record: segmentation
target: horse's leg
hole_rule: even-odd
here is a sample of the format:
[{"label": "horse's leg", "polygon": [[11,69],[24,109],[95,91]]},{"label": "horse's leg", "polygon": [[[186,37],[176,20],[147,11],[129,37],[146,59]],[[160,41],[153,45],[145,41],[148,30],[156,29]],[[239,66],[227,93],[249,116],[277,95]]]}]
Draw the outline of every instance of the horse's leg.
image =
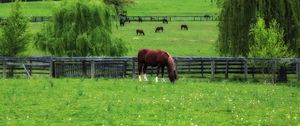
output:
[{"label": "horse's leg", "polygon": [[157,67],[157,72],[155,80],[157,84],[158,81],[158,78],[160,71],[161,66],[159,64]]},{"label": "horse's leg", "polygon": [[142,72],[143,68],[143,64],[142,63],[138,63],[138,67],[139,77],[139,81],[143,81],[142,80],[141,76],[143,75],[143,70]]},{"label": "horse's leg", "polygon": [[161,69],[162,82],[166,82],[163,76],[164,74],[164,66],[162,66]]},{"label": "horse's leg", "polygon": [[145,63],[143,66],[143,68],[144,80],[147,81],[148,81],[146,74],[147,66]]}]

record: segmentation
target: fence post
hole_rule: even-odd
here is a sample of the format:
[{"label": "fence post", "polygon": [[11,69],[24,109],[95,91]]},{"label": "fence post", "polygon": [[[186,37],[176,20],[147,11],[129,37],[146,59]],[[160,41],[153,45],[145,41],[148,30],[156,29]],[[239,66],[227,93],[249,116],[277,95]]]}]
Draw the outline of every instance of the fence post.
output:
[{"label": "fence post", "polygon": [[215,61],[213,59],[211,62],[211,78],[214,79],[215,75]]},{"label": "fence post", "polygon": [[225,73],[225,79],[228,79],[228,72],[229,64],[228,60],[226,60],[226,64]]},{"label": "fence post", "polygon": [[32,76],[32,61],[30,59],[29,63],[30,61],[29,70],[29,75]]},{"label": "fence post", "polygon": [[123,78],[126,77],[127,73],[127,58],[124,62],[124,67]]},{"label": "fence post", "polygon": [[91,78],[92,80],[95,76],[95,61],[93,60],[91,60]]},{"label": "fence post", "polygon": [[201,61],[201,77],[204,78],[204,66],[202,58]]},{"label": "fence post", "polygon": [[245,79],[247,82],[248,78],[248,64],[246,59],[244,62],[244,69]]},{"label": "fence post", "polygon": [[300,81],[300,63],[298,61],[296,64],[296,68],[297,80]]},{"label": "fence post", "polygon": [[132,75],[133,79],[136,79],[136,72],[135,61],[133,57],[132,59],[132,66],[133,64],[132,69]]},{"label": "fence post", "polygon": [[275,83],[276,81],[276,68],[277,70],[276,65],[276,61],[272,61],[272,83]]},{"label": "fence post", "polygon": [[3,61],[3,69],[2,67],[3,71],[2,69],[3,75],[3,79],[7,78],[6,77],[6,71],[7,67],[6,69],[7,65],[6,67],[6,61]]},{"label": "fence post", "polygon": [[53,63],[52,59],[49,64],[49,77],[52,77],[53,79],[54,76]]}]

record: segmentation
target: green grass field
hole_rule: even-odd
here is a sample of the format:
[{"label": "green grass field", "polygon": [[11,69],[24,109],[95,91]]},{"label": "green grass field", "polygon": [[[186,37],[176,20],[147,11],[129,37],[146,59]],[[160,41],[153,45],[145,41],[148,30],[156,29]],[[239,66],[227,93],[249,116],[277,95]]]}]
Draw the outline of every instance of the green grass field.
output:
[{"label": "green grass field", "polygon": [[[216,5],[210,2],[210,0],[185,0],[183,3],[182,0],[164,0],[164,3],[160,0],[136,0],[135,4],[126,7],[127,12],[128,10],[128,15],[134,16],[136,15],[141,16],[141,15],[145,16],[149,15],[154,16],[160,16],[158,15],[165,16],[181,16],[179,15],[188,16],[192,16],[192,15],[196,16],[208,14],[211,15],[215,15],[220,12]],[[45,1],[43,2],[25,2],[23,3],[24,15],[29,16],[50,16],[52,11],[61,2],[49,1]],[[10,11],[11,3],[1,3],[0,6],[0,16],[8,16]]]},{"label": "green grass field", "polygon": [[[51,15],[54,8],[59,5],[59,2],[49,1],[45,1],[43,2],[23,2],[22,5],[23,14],[26,16],[49,16]],[[8,16],[10,12],[12,4],[13,3],[0,3],[0,16]]]},{"label": "green grass field", "polygon": [[[151,23],[153,22],[146,22],[142,23],[127,23],[124,27],[120,27],[116,30],[115,34],[116,34],[125,40],[128,44],[130,48],[129,56],[135,56],[139,49],[144,48],[162,49],[167,51],[171,54],[175,56],[207,56],[205,57],[213,56],[217,56],[214,47],[214,43],[216,42],[218,34],[217,23],[219,22],[171,22],[168,24],[163,24],[160,22]],[[137,36],[135,32],[137,28],[144,29],[146,36]],[[156,26],[164,26],[164,33],[154,33]],[[180,24],[186,24],[190,27],[188,31],[184,31],[180,30]]]},{"label": "green grass field", "polygon": [[139,82],[136,80],[123,79],[119,80],[103,79],[96,80],[86,79],[44,79],[22,80],[24,79],[12,80],[0,80],[0,125],[194,125],[295,125],[299,125],[300,119],[300,93],[298,87],[279,86],[268,84],[229,82],[216,82],[189,80],[182,79],[173,86],[169,83]]},{"label": "green grass field", "polygon": [[215,15],[219,13],[219,10],[216,5],[217,4],[211,3],[211,0],[185,0],[184,2],[181,0],[164,0],[163,2],[160,0],[136,0],[136,3],[127,7],[126,10],[127,8],[128,15],[137,16],[143,15],[148,16],[154,16],[152,15],[159,16],[196,16],[208,14],[211,15]]}]

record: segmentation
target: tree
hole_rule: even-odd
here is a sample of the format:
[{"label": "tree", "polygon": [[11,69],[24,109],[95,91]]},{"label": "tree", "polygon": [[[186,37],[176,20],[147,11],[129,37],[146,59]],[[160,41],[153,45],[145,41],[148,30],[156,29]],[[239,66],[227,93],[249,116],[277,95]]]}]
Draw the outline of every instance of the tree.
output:
[{"label": "tree", "polygon": [[283,30],[279,27],[279,24],[275,21],[277,20],[272,20],[270,25],[268,29],[266,25],[265,26],[265,22],[262,18],[258,18],[258,20],[256,24],[252,26],[250,30],[251,42],[252,43],[250,47],[249,53],[249,57],[262,58],[290,58],[294,57],[294,54],[288,50],[288,48],[284,43],[284,39],[283,41],[284,34]]},{"label": "tree", "polygon": [[11,57],[20,55],[22,52],[26,51],[27,47],[28,42],[29,43],[31,36],[31,35],[28,31],[28,24],[29,20],[22,15],[21,7],[21,3],[18,1],[17,0],[13,6],[12,6],[10,15],[4,22],[5,25],[2,28],[2,32],[0,36],[0,55],[3,56],[7,56]]},{"label": "tree", "polygon": [[287,45],[289,49],[296,53],[299,58],[300,54],[300,0],[224,0],[222,10],[220,15],[219,30],[219,35],[217,43],[217,50],[221,55],[230,56],[243,56],[247,57],[249,53],[250,44],[251,44],[249,35],[250,29],[251,24],[253,24],[257,21],[257,17],[261,16],[265,21],[266,26],[269,27],[273,19],[275,19],[284,31],[284,41],[285,45]]},{"label": "tree", "polygon": [[[278,22],[277,24],[276,20],[272,20],[270,24],[268,29],[266,25],[265,26],[265,22],[262,18],[258,18],[258,20],[256,24],[251,27],[250,32],[251,44],[249,52],[249,57],[260,58],[290,58],[295,57],[294,53],[290,51],[289,52],[288,46],[285,45],[284,40],[284,34],[283,29],[280,28]],[[280,66],[280,71],[277,78],[279,82],[286,82],[287,80],[287,75],[285,72],[285,67],[286,63],[282,62],[276,64]],[[259,63],[259,65],[264,67],[268,67],[271,65],[268,63]]]},{"label": "tree", "polygon": [[124,11],[124,7],[127,5],[135,3],[134,2],[134,0],[104,0],[105,3],[109,5],[113,5],[118,15],[119,14],[123,14]]},{"label": "tree", "polygon": [[112,35],[112,31],[111,31],[113,19],[112,18],[110,9],[101,2],[94,0],[87,1],[81,0],[75,0],[73,1],[66,1],[62,2],[61,6],[54,12],[53,17],[53,21],[47,24],[43,27],[42,31],[35,36],[36,46],[42,50],[49,52],[53,55],[60,56],[119,56],[127,54],[127,49],[123,41],[119,41],[119,39],[115,39]]}]

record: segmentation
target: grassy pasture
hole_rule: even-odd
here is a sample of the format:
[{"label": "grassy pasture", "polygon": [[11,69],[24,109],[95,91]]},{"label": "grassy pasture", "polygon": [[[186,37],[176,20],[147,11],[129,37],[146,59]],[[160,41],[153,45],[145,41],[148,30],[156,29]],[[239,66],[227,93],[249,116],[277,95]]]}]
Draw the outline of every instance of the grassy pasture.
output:
[{"label": "grassy pasture", "polygon": [[96,80],[86,79],[39,79],[25,80],[21,79],[15,80],[0,80],[0,125],[161,125],[263,125],[299,125],[300,117],[300,95],[299,88],[285,86],[266,84],[231,82],[216,82],[189,80],[182,79],[174,85],[161,83],[154,83],[152,77],[149,82],[143,82],[141,83],[136,80],[123,79],[119,80],[103,79]]},{"label": "grassy pasture", "polygon": [[219,13],[219,10],[216,5],[210,2],[212,0],[185,0],[184,2],[181,0],[136,0],[135,4],[131,5],[126,8],[128,15],[137,16],[143,15],[146,16],[154,16],[152,15],[161,16],[196,16],[208,14],[211,15],[215,15]]},{"label": "grassy pasture", "polygon": [[[23,2],[22,5],[23,14],[26,16],[49,16],[52,14],[52,10],[56,7],[55,6],[59,5],[59,2],[51,1],[44,1],[42,2]],[[0,6],[0,16],[9,16],[10,11],[13,4],[14,3],[1,3]]]},{"label": "grassy pasture", "polygon": [[[128,44],[130,48],[129,56],[135,56],[139,49],[143,48],[147,48],[162,49],[167,51],[173,55],[178,56],[218,56],[214,48],[214,44],[216,41],[218,33],[217,26],[217,22],[211,21],[213,22],[169,22],[169,24],[164,24],[161,22],[153,22],[133,23],[129,23],[125,24],[125,27],[120,27],[115,30],[115,35],[119,36],[125,40]],[[136,29],[144,29],[146,36],[137,36],[135,32]],[[164,33],[154,33],[156,26],[164,26]],[[188,31],[184,31],[180,30],[180,24],[186,24],[190,27]]]},{"label": "grassy pasture", "polygon": [[[132,16],[136,15],[140,16],[141,15],[145,16],[149,15],[153,16],[153,15],[157,16],[161,15],[162,16],[181,16],[179,15],[190,16],[194,15],[197,16],[207,14],[213,15],[217,14],[219,10],[216,5],[211,3],[210,0],[185,0],[183,3],[182,0],[163,0],[165,1],[157,0],[136,0],[135,4],[126,7],[127,12],[128,10],[128,15]],[[52,10],[61,2],[49,1],[44,1],[42,2],[25,2],[23,3],[24,15],[29,16],[50,16]],[[0,6],[0,16],[8,16],[12,3],[1,3]]]}]

